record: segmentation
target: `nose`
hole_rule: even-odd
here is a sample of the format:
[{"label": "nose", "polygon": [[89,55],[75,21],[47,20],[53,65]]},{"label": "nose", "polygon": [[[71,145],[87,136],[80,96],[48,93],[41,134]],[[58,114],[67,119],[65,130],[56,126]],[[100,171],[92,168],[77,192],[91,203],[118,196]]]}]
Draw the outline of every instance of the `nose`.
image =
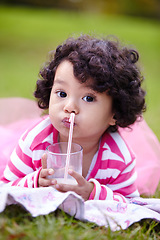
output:
[{"label": "nose", "polygon": [[79,113],[79,109],[78,104],[77,105],[74,99],[68,99],[65,104],[64,108],[64,112],[69,113],[73,113],[78,114]]}]

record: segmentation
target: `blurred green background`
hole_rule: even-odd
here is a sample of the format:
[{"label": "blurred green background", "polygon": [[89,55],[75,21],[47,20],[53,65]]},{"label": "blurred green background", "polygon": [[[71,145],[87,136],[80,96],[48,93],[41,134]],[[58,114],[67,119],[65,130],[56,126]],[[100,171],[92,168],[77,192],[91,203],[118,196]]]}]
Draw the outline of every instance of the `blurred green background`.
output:
[{"label": "blurred green background", "polygon": [[51,0],[41,1],[35,0],[3,0],[0,6],[0,97],[11,97],[15,96],[29,98],[33,99],[33,93],[40,68],[47,59],[47,53],[52,50],[70,36],[77,36],[81,33],[94,34],[102,36],[111,35],[117,36],[123,43],[138,50],[140,54],[140,65],[145,78],[144,87],[147,92],[146,100],[147,102],[147,111],[144,115],[144,118],[160,140],[160,126],[159,128],[160,119],[160,55],[160,1],[139,0],[111,0],[88,1],[80,0],[61,0],[57,1]]}]

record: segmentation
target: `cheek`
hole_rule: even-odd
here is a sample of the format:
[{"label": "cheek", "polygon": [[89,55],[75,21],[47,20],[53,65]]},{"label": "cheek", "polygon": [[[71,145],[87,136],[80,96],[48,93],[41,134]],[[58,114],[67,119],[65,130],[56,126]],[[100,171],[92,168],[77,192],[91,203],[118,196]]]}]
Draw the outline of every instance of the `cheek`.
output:
[{"label": "cheek", "polygon": [[84,127],[87,131],[91,131],[89,130],[93,131],[93,129],[96,129],[94,128],[98,129],[100,125],[101,127],[102,123],[101,118],[98,113],[97,111],[97,114],[93,114],[92,112],[88,112],[83,119],[83,121],[81,126],[82,128]]},{"label": "cheek", "polygon": [[49,116],[53,116],[52,115],[54,111],[54,108],[50,102],[49,107]]},{"label": "cheek", "polygon": [[93,111],[88,113],[84,120],[84,122],[83,122],[86,127],[86,129],[88,128],[92,130],[94,129],[94,130],[96,129],[100,131],[105,131],[109,126],[110,117],[109,116],[106,112],[106,114],[103,112],[98,110],[94,112]]},{"label": "cheek", "polygon": [[53,96],[50,98],[49,107],[49,112],[52,112],[50,113],[58,111],[59,104],[58,104],[56,100]]},{"label": "cheek", "polygon": [[53,121],[55,121],[57,114],[58,110],[56,110],[56,105],[54,104],[51,103],[53,102],[50,102],[49,107],[49,115],[52,123],[53,125]]}]

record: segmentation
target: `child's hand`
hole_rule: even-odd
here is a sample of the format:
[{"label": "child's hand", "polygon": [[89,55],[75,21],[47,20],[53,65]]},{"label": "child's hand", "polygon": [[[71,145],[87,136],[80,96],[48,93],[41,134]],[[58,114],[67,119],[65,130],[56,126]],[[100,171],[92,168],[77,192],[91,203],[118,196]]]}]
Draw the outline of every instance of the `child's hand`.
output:
[{"label": "child's hand", "polygon": [[77,185],[60,184],[56,184],[55,187],[58,190],[62,192],[73,191],[82,197],[85,201],[88,200],[91,193],[94,187],[94,184],[90,182],[89,182],[82,176],[76,172],[72,170],[69,170],[68,172],[71,176],[75,178],[77,182]]},{"label": "child's hand", "polygon": [[44,153],[41,160],[42,162],[42,170],[40,172],[38,180],[38,186],[41,187],[45,187],[52,186],[58,183],[57,182],[55,179],[48,179],[47,177],[48,175],[52,175],[54,174],[54,170],[52,169],[47,169],[47,155],[45,154]]}]

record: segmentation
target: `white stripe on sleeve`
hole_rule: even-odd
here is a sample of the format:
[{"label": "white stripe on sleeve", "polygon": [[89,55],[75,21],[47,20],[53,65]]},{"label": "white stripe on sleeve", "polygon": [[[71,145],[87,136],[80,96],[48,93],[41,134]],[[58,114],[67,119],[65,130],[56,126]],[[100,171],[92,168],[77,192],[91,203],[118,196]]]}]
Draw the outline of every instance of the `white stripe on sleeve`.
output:
[{"label": "white stripe on sleeve", "polygon": [[41,159],[43,154],[45,151],[43,150],[35,150],[37,151],[33,151],[32,161],[36,161]]},{"label": "white stripe on sleeve", "polygon": [[121,157],[114,153],[110,151],[106,150],[104,150],[102,156],[102,160],[106,160],[109,159],[120,161],[120,162],[124,162],[124,161]]},{"label": "white stripe on sleeve", "polygon": [[112,178],[116,179],[119,174],[120,174],[120,170],[116,169],[113,169],[109,168],[107,169],[99,169],[95,177],[97,179],[104,179],[112,177]]},{"label": "white stripe on sleeve", "polygon": [[117,184],[108,184],[106,185],[114,191],[122,188],[127,187],[134,183],[137,177],[137,173],[136,172],[131,176],[132,177],[127,180],[121,183]]},{"label": "white stripe on sleeve", "polygon": [[125,197],[130,198],[135,197],[139,197],[140,195],[137,189],[136,191],[130,194],[125,196]]},{"label": "white stripe on sleeve", "polygon": [[21,137],[18,143],[21,150],[24,154],[30,157],[32,157],[32,152],[29,148],[28,146],[27,148],[26,141],[24,146],[24,142]]},{"label": "white stripe on sleeve", "polygon": [[92,178],[88,181],[90,182],[93,182],[95,184],[96,188],[94,199],[95,200],[99,200],[99,196],[101,191],[101,187],[100,183],[96,180]]},{"label": "white stripe on sleeve", "polygon": [[[107,191],[107,195],[106,199],[111,200],[113,199],[113,191],[109,188],[106,186],[105,187]],[[104,185],[103,184],[103,186],[104,186]]]},{"label": "white stripe on sleeve", "polygon": [[48,118],[41,122],[31,130],[28,134],[25,139],[25,143],[26,142],[29,147],[30,145],[33,141],[35,137],[36,136],[41,132],[48,126],[50,125],[50,121],[49,116]]},{"label": "white stripe on sleeve", "polygon": [[14,150],[10,158],[13,165],[18,169],[21,169],[19,170],[25,174],[25,175],[30,173],[33,172],[33,169],[24,163],[17,155],[15,150]]},{"label": "white stripe on sleeve", "polygon": [[130,172],[134,169],[136,162],[136,160],[134,160],[122,173],[122,174]]},{"label": "white stripe on sleeve", "polygon": [[113,132],[115,133],[110,133],[110,134],[114,140],[117,144],[122,153],[125,158],[125,161],[127,165],[132,159],[131,155],[124,141],[121,136],[120,136],[118,132]]},{"label": "white stripe on sleeve", "polygon": [[43,144],[43,142],[47,142],[52,143],[53,141],[53,132],[45,138],[42,142]]},{"label": "white stripe on sleeve", "polygon": [[8,166],[9,165],[7,165],[4,171],[4,176],[7,180],[12,181],[18,179],[17,175],[16,175],[11,171],[10,170]]}]

